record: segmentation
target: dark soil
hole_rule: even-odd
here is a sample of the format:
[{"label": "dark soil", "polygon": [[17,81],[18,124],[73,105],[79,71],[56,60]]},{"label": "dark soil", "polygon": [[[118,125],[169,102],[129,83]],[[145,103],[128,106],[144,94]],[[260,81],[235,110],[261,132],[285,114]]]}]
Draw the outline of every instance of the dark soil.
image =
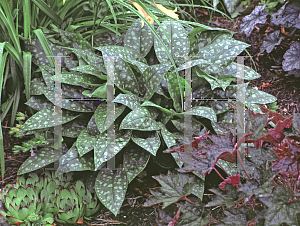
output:
[{"label": "dark soil", "polygon": [[[214,27],[225,28],[232,31],[237,32],[233,37],[237,40],[245,42],[251,45],[247,49],[253,58],[258,72],[262,78],[250,81],[251,86],[255,87],[278,98],[277,104],[280,108],[275,111],[286,116],[293,114],[293,110],[299,113],[300,105],[300,78],[296,78],[281,69],[281,64],[283,59],[283,55],[292,43],[299,40],[299,36],[288,36],[292,29],[286,29],[284,39],[281,44],[277,49],[269,54],[265,52],[258,56],[263,38],[268,34],[276,30],[280,30],[280,26],[273,26],[268,24],[256,25],[260,30],[254,30],[248,38],[245,34],[239,34],[238,29],[230,20],[215,12],[212,17],[212,24],[210,24],[210,18],[207,10],[197,8],[196,14],[200,23]],[[85,221],[83,225],[134,225],[142,226],[157,225],[156,220],[158,217],[158,207],[163,205],[158,205],[150,207],[142,207],[142,205],[150,195],[149,188],[159,187],[159,183],[151,177],[160,173],[166,174],[167,170],[161,168],[153,163],[150,163],[146,169],[148,175],[139,181],[136,179],[129,185],[124,202],[117,217],[116,217],[102,205],[96,216],[89,221]],[[2,123],[2,128],[4,141],[5,159],[5,171],[4,182],[0,187],[4,186],[9,183],[15,183],[18,169],[22,164],[30,155],[30,153],[25,153],[13,154],[12,149],[14,145],[20,145],[29,138],[16,138],[8,134],[11,114],[11,110],[6,116]],[[209,175],[207,175],[205,183],[205,193],[203,202],[207,203],[209,201],[208,194],[210,193],[207,189],[217,186],[222,180],[213,172]],[[220,219],[222,216],[221,208],[217,208],[212,212],[210,225],[216,225],[216,219]],[[24,112],[29,109],[24,103],[26,102],[25,95],[22,94],[18,111]],[[245,59],[245,65],[255,69],[249,57]],[[242,23],[242,19],[245,15],[233,19],[238,26]],[[39,175],[43,175],[44,169],[34,171]],[[245,56],[247,55],[244,51],[240,56]],[[136,200],[134,204],[127,200]]]}]

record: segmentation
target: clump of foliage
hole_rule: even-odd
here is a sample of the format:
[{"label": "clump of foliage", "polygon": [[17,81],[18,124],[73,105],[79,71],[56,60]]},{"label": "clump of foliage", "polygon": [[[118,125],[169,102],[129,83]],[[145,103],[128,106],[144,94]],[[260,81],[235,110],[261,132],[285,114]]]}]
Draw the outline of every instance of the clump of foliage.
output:
[{"label": "clump of foliage", "polygon": [[[288,35],[293,36],[300,28],[299,17],[300,9],[300,5],[297,1],[289,3],[288,0],[278,11],[271,16],[271,23],[275,25],[281,25],[285,28],[289,28],[293,26],[294,30]],[[300,69],[299,56],[300,42],[294,42],[286,52],[283,56],[282,69],[287,72],[291,75],[294,74],[295,78],[300,77]],[[270,14],[266,10],[266,3],[265,5],[256,7],[251,14],[243,18],[243,24],[241,24],[241,33],[244,32],[248,36],[250,35],[254,28],[256,24],[264,24],[267,20],[267,16]],[[278,30],[266,36],[260,49],[260,54],[265,51],[269,54],[281,43],[284,37],[280,35],[280,31]]]},{"label": "clump of foliage", "polygon": [[[152,195],[143,205],[150,206],[163,202],[163,209],[175,203],[178,208],[173,216],[172,223],[178,225],[203,225],[209,222],[209,213],[205,207],[221,206],[226,217],[217,221],[223,225],[281,225],[285,223],[289,225],[298,225],[298,219],[300,203],[299,183],[300,173],[299,162],[300,142],[300,114],[295,114],[287,118],[279,114],[268,110],[265,106],[261,105],[262,114],[247,110],[246,115],[246,133],[236,144],[235,149],[232,135],[235,128],[234,124],[226,122],[215,124],[223,131],[229,131],[225,133],[220,133],[216,135],[209,135],[203,131],[200,136],[190,143],[179,139],[176,145],[166,150],[167,153],[177,153],[181,159],[186,165],[178,170],[177,174],[162,175],[158,177],[152,176],[163,186],[150,190]],[[219,174],[224,181],[220,183],[218,189],[208,189],[216,195],[205,205],[198,200],[192,203],[188,195],[196,195],[192,185],[194,181],[185,173],[197,171],[204,175],[215,169],[217,163],[226,173],[228,177],[225,179]],[[247,142],[245,164],[242,163],[238,148],[243,142]],[[271,121],[276,125],[274,129],[265,130],[264,127]],[[274,143],[276,147],[262,148],[262,142]],[[231,163],[235,158],[236,154],[242,167],[238,167]],[[164,219],[168,218],[170,223],[170,216],[161,210]],[[241,178],[246,178],[242,184]],[[194,213],[191,209],[199,211]]]},{"label": "clump of foliage", "polygon": [[52,177],[48,170],[45,173],[45,177],[39,177],[34,173],[30,173],[26,181],[23,176],[18,176],[16,184],[7,184],[1,191],[2,202],[3,201],[8,212],[0,211],[0,215],[8,220],[8,222],[17,225],[47,226],[56,225],[54,221],[62,223],[81,223],[84,216],[88,217],[94,214],[100,208],[99,203],[97,206],[97,200],[96,196],[92,197],[91,192],[85,188],[84,184],[79,180],[71,184],[73,172],[68,173],[64,176],[62,175],[58,176],[52,171]]}]

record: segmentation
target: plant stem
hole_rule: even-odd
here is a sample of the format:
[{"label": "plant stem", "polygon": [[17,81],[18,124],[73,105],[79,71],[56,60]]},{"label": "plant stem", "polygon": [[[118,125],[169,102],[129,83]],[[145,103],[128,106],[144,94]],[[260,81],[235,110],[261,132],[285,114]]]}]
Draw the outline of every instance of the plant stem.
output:
[{"label": "plant stem", "polygon": [[214,169],[219,176],[223,179],[223,182],[225,180],[222,176],[216,169],[215,167]]},{"label": "plant stem", "polygon": [[230,176],[224,168],[217,162],[218,166],[229,176]]}]

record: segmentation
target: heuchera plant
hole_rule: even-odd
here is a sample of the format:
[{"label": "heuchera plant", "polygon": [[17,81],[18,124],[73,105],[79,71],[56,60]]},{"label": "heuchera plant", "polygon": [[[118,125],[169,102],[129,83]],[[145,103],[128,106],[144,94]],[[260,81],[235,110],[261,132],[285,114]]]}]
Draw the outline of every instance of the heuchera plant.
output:
[{"label": "heuchera plant", "polygon": [[[281,32],[284,33],[285,32],[284,28],[289,28],[293,26],[294,30],[288,35],[293,36],[300,28],[300,16],[299,18],[300,10],[300,3],[296,1],[290,3],[287,1],[276,13],[271,16],[271,23],[275,25],[281,25],[282,27]],[[283,70],[288,72],[289,75],[294,74],[296,78],[300,76],[300,69],[299,56],[300,42],[294,42],[286,52],[283,56],[282,67]],[[250,15],[244,17],[240,32],[244,32],[248,36],[250,35],[254,28],[257,23],[262,24],[266,23],[267,19],[268,13],[265,9],[267,5],[266,4],[262,6],[258,6],[254,9]],[[269,54],[281,43],[285,36],[280,35],[280,30],[278,30],[272,33],[271,33],[266,36],[260,49],[260,54],[265,51]]]},{"label": "heuchera plant", "polygon": [[[216,195],[207,205],[200,207],[222,206],[227,217],[220,220],[224,225],[280,225],[284,223],[295,226],[299,220],[297,216],[300,211],[300,195],[299,191],[300,171],[299,153],[300,149],[300,114],[295,114],[287,118],[269,110],[264,105],[260,106],[263,113],[255,113],[251,110],[246,111],[246,133],[236,144],[232,143],[232,132],[235,128],[234,124],[226,122],[220,123],[216,122],[216,126],[222,131],[230,131],[225,134],[221,132],[217,135],[202,134],[190,143],[186,143],[181,139],[177,140],[177,145],[166,150],[167,153],[177,153],[186,166],[176,170],[183,173],[195,171],[205,174],[214,169],[224,181],[218,185],[220,189],[208,189]],[[180,173],[181,182],[172,181],[166,176],[154,177],[163,187],[150,190],[152,195],[143,205],[148,206],[164,202],[163,208],[181,200],[191,201],[187,196],[193,193],[185,177]],[[194,224],[205,225],[209,220],[204,210],[191,219],[189,217],[191,213],[179,213],[187,204],[179,203],[180,208],[172,221],[179,225]],[[245,165],[239,160],[242,170],[228,163],[235,159],[234,154],[240,155],[237,149],[243,142],[247,142]],[[216,163],[228,176],[225,180],[215,167]],[[276,125],[274,129],[265,130],[264,127],[271,121]],[[262,141],[273,143],[274,147],[262,148]],[[247,179],[242,184],[240,178]],[[183,188],[187,188],[180,192],[175,192]],[[250,143],[254,143],[254,147],[250,147]],[[173,175],[174,181],[177,176]],[[174,186],[176,182],[179,187]],[[190,206],[195,205],[191,202]]]},{"label": "heuchera plant", "polygon": [[[126,33],[123,41],[113,45],[102,44],[94,48],[77,33],[64,31],[54,26],[52,31],[43,29],[44,33],[52,36],[47,39],[39,29],[40,38],[26,43],[26,48],[33,53],[32,61],[39,66],[42,76],[31,81],[31,97],[26,104],[36,111],[24,124],[20,131],[28,134],[43,133],[57,125],[53,118],[53,107],[56,99],[53,91],[54,69],[50,65],[45,53],[56,56],[60,53],[72,57],[63,59],[61,80],[62,84],[62,136],[76,139],[72,147],[65,152],[47,146],[38,150],[21,165],[18,175],[33,171],[59,160],[58,174],[74,171],[100,171],[95,179],[95,192],[102,203],[116,216],[124,200],[128,185],[146,166],[151,156],[161,166],[170,169],[175,162],[180,168],[184,162],[174,153],[165,156],[171,157],[171,165],[168,157],[160,158],[164,150],[176,144],[176,139],[184,139],[184,115],[181,96],[186,87],[191,89],[184,79],[184,70],[191,68],[193,87],[192,94],[195,99],[202,97],[211,98],[236,98],[238,85],[234,82],[237,77],[237,65],[234,61],[235,57],[244,51],[249,45],[232,38],[233,33],[223,29],[212,28],[199,24],[196,28],[184,22],[185,26],[175,20],[165,20],[158,26],[154,23],[151,28],[156,30],[156,36],[151,33],[147,23],[141,28],[141,20],[137,19]],[[204,119],[213,125],[218,118],[224,118],[232,109],[228,102],[199,103],[191,111],[194,135],[199,135],[199,131],[204,127]],[[107,123],[107,105],[105,101],[88,101],[84,99],[96,98],[105,100],[107,95],[108,55],[114,56],[115,112],[115,120],[112,124]],[[245,105],[256,112],[262,112],[257,104],[267,104],[277,101],[274,96],[251,88],[245,82]],[[123,160],[123,164],[113,170],[99,170],[110,159],[106,159],[107,144],[106,133],[107,129],[114,126],[115,133],[114,149],[112,154]],[[191,192],[202,200],[204,185],[204,176],[194,170],[193,175],[188,178],[179,174],[190,185],[179,194],[187,194]],[[243,79],[251,80],[261,76],[246,65]],[[193,56],[189,62],[185,62],[185,56]],[[216,159],[210,163],[211,170],[216,163]],[[168,56],[165,47],[169,50],[172,60]],[[232,152],[233,147],[228,147],[228,152]],[[78,99],[81,101],[71,101],[67,99]],[[218,158],[219,152],[212,156]]]}]

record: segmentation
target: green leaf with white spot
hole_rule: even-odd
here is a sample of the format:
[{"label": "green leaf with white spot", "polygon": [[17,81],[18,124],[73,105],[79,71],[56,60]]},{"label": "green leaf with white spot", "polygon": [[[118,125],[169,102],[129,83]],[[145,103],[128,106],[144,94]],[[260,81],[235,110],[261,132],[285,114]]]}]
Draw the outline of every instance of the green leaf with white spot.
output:
[{"label": "green leaf with white spot", "polygon": [[[92,109],[84,103],[87,103],[87,101],[71,101],[65,98],[68,98],[68,96],[62,94],[62,98],[66,99],[65,100],[61,102],[61,108],[77,112],[92,112],[95,110],[93,109]],[[44,89],[44,94],[47,99],[54,104],[55,104],[56,100],[55,101],[56,96],[54,91],[53,93],[53,90],[48,90]]]},{"label": "green leaf with white spot", "polygon": [[[190,51],[190,44],[188,36],[188,32],[185,29],[179,22],[175,21],[165,21],[161,23],[161,26],[157,30],[158,35],[161,37],[164,43],[167,47],[171,56],[172,56],[176,64],[181,64],[185,61],[184,57],[188,55]],[[171,63],[171,62],[163,46],[156,37],[155,39],[154,37],[154,47],[157,58],[158,59],[160,63]],[[165,30],[171,42],[170,44],[167,38],[167,37],[161,28],[161,27]]]},{"label": "green leaf with white spot", "polygon": [[180,95],[180,87],[178,82],[177,77],[175,73],[166,72],[165,78],[167,82],[168,86],[168,90],[171,97],[173,101],[173,105],[177,112],[181,112]]},{"label": "green leaf with white spot", "polygon": [[94,53],[87,49],[77,48],[72,48],[64,47],[64,48],[69,50],[76,54],[79,60],[81,57],[88,65],[93,66],[97,68],[103,73],[106,73],[106,69],[103,58]]},{"label": "green leaf with white spot", "polygon": [[126,47],[120,46],[102,46],[94,48],[102,52],[103,58],[107,69],[107,60],[108,60],[106,55],[111,56],[116,56],[112,58],[115,60],[117,59],[115,58],[121,58],[127,61],[135,60],[141,62],[145,64],[147,64],[147,62],[145,58],[140,54],[138,52]]},{"label": "green leaf with white spot", "polygon": [[122,150],[122,149],[130,140],[130,139],[132,132],[131,130],[121,131],[117,129],[116,128],[115,135],[115,139],[112,145],[114,147],[113,150],[108,150],[107,147],[108,142],[106,133],[102,133],[97,136],[97,140],[94,147],[94,151],[95,171],[102,164],[115,156],[118,152]]},{"label": "green leaf with white spot", "polygon": [[136,95],[131,93],[127,93],[129,94],[119,94],[114,100],[115,103],[120,103],[128,107],[132,110],[141,105],[142,101],[142,99]]},{"label": "green leaf with white spot", "polygon": [[140,132],[134,131],[131,137],[132,141],[144,149],[149,152],[153,155],[156,156],[156,152],[157,152],[161,144],[160,137],[159,139],[158,131],[148,132],[147,133],[147,138],[144,138],[139,136]]},{"label": "green leaf with white spot", "polygon": [[157,89],[162,80],[163,80],[165,73],[171,66],[166,64],[156,64],[158,65],[153,65],[149,67],[143,72],[142,76],[145,77],[146,81],[146,86],[145,84],[146,92],[146,93],[143,98],[145,100],[150,100]]},{"label": "green leaf with white spot", "polygon": [[52,148],[48,146],[47,146],[36,152],[34,156],[29,157],[21,166],[18,171],[17,175],[21,175],[39,169],[52,163],[58,160],[62,155],[62,151],[60,150],[55,150]]},{"label": "green leaf with white spot", "polygon": [[[113,121],[108,123],[107,120],[107,103],[105,102],[103,102],[99,104],[94,114],[95,114],[95,120],[98,130],[102,133],[108,129],[113,123]],[[125,106],[123,105],[115,105],[115,120],[122,114],[125,109]]]},{"label": "green leaf with white spot", "polygon": [[149,152],[146,151],[139,147],[135,147],[133,148],[129,148],[124,152],[123,159],[123,165],[127,174],[128,184],[138,175],[144,170],[149,161],[151,156]]},{"label": "green leaf with white spot", "polygon": [[[107,80],[107,75],[105,74],[95,66],[91,65],[82,65],[71,69],[71,71],[84,73],[88,74],[93,75],[103,80]],[[83,80],[82,81],[79,80],[81,83]]]},{"label": "green leaf with white spot", "polygon": [[82,171],[89,170],[93,171],[94,169],[93,157],[78,157],[78,152],[76,146],[76,141],[70,149],[69,149],[67,153],[60,157],[59,162],[59,168],[57,169],[57,173],[60,174],[75,171]]},{"label": "green leaf with white spot", "polygon": [[94,91],[86,90],[82,93],[82,94],[91,98],[91,97],[106,99],[107,97],[107,81],[105,84],[101,84],[100,87],[96,88]]},{"label": "green leaf with white spot", "polygon": [[145,131],[159,130],[161,128],[160,124],[153,119],[149,110],[145,107],[138,107],[136,108],[128,114],[126,116],[123,120],[120,126],[120,129],[129,129]]},{"label": "green leaf with white spot", "polygon": [[87,130],[88,129],[83,129],[78,137],[76,141],[76,145],[78,152],[79,156],[81,157],[85,154],[94,149],[94,146],[97,140],[97,136],[93,136],[88,133]]},{"label": "green leaf with white spot", "polygon": [[124,46],[137,52],[143,56],[144,57],[148,54],[152,46],[153,46],[154,36],[153,34],[147,25],[142,28],[141,27],[141,20],[137,19],[131,26],[127,31],[124,38]]},{"label": "green leaf with white spot", "polygon": [[203,59],[207,61],[208,62],[204,65],[199,64],[198,67],[206,72],[206,73],[211,74],[217,74],[222,71],[229,65],[233,62],[237,55],[238,55],[242,52],[248,47],[251,46],[246,43],[232,39],[225,39],[222,37],[218,37],[211,43],[200,49],[201,50],[197,53],[199,54],[199,59]]},{"label": "green leaf with white spot", "polygon": [[30,130],[34,130],[38,129],[47,128],[63,124],[72,120],[80,116],[80,114],[66,110],[62,110],[62,121],[61,123],[57,123],[54,119],[53,113],[53,109],[51,109],[45,108],[32,116],[25,122],[20,130],[20,132],[24,132]]},{"label": "green leaf with white spot", "polygon": [[111,170],[107,169],[102,169],[104,170],[100,170],[97,176],[95,183],[95,189],[97,196],[103,205],[112,212],[115,216],[118,214],[119,210],[121,207],[124,200],[128,185],[126,172],[122,169]]}]

